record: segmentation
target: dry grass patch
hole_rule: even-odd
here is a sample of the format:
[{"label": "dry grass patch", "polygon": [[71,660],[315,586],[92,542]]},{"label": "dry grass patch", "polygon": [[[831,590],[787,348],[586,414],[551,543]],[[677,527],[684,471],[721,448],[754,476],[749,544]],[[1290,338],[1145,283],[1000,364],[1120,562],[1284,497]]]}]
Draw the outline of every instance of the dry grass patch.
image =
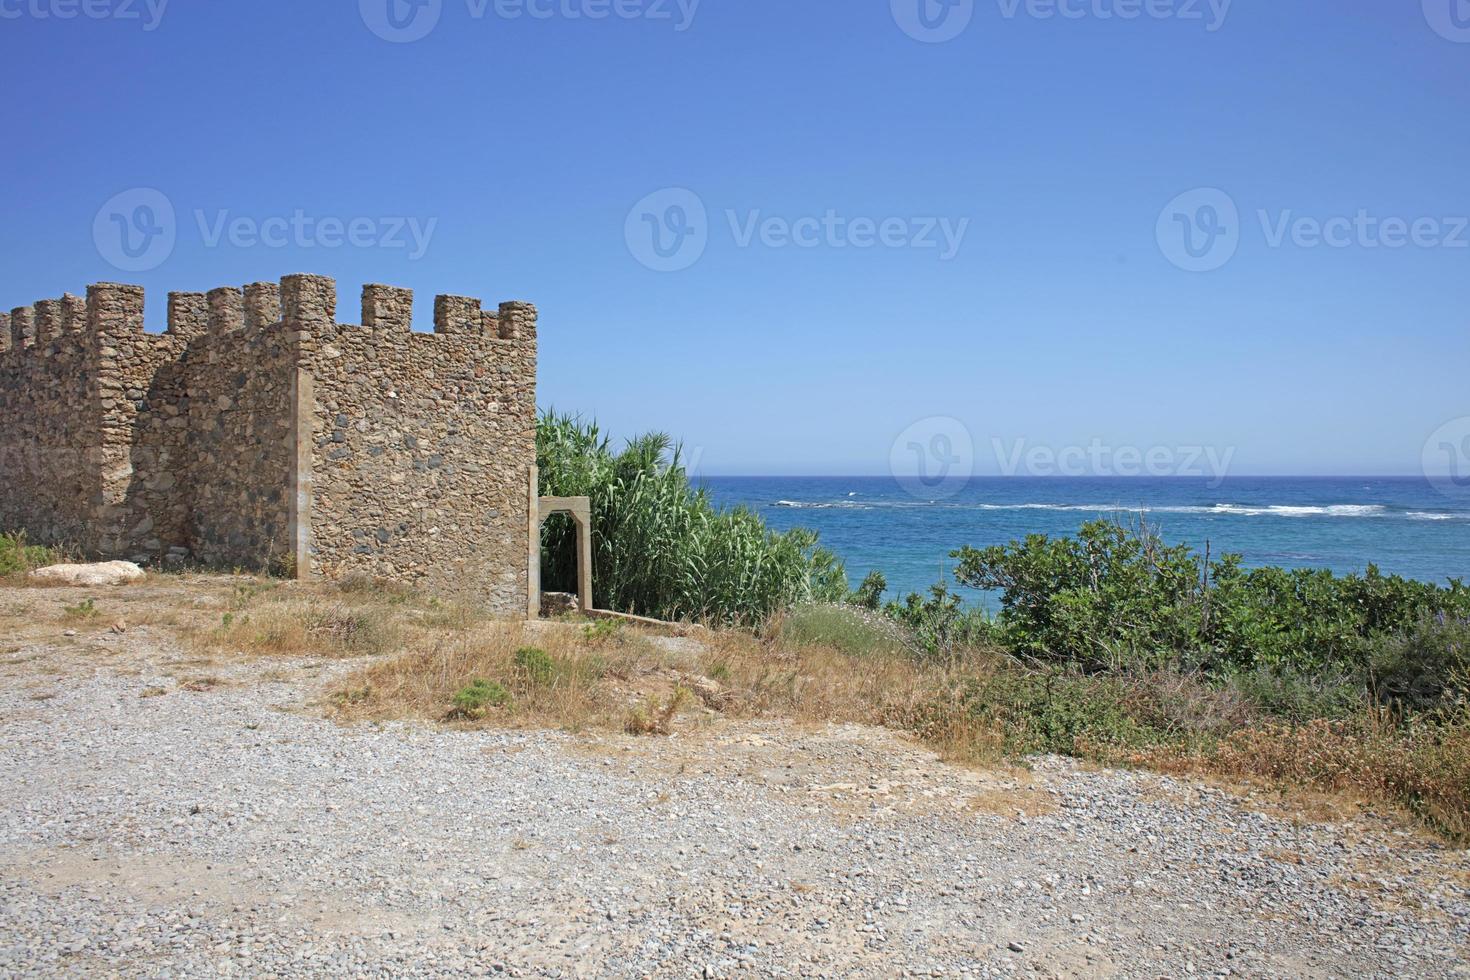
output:
[{"label": "dry grass patch", "polygon": [[370,655],[388,652],[399,638],[399,627],[381,609],[313,598],[302,601],[273,602],[255,607],[248,612],[223,612],[218,627],[200,638],[207,649],[229,648],[234,650],[273,656],[296,656],[313,655],[335,657]]},{"label": "dry grass patch", "polygon": [[415,650],[370,665],[354,673],[334,693],[332,701],[339,716],[350,719],[429,718],[468,724],[488,723],[532,727],[550,726],[578,730],[588,727],[620,728],[631,703],[666,686],[672,670],[666,652],[638,637],[621,637],[612,642],[591,642],[576,628],[527,628],[524,623],[482,622],[468,629],[432,631]]},{"label": "dry grass patch", "polygon": [[922,662],[896,647],[879,648],[859,658],[826,644],[796,645],[773,631],[763,637],[745,631],[708,632],[697,639],[657,637],[629,625],[477,622],[467,628],[424,632],[428,621],[421,621],[406,653],[367,666],[346,679],[331,696],[335,712],[342,719],[422,718],[462,724],[616,731],[639,735],[664,735],[681,725],[717,718],[778,718],[800,723],[858,723],[917,731],[947,757],[973,763],[999,759],[1001,740],[987,723],[977,721],[956,694],[962,677],[973,677],[985,658],[972,658],[963,664]]},{"label": "dry grass patch", "polygon": [[659,735],[666,736],[672,733],[674,718],[691,697],[689,690],[681,685],[663,699],[653,696],[649,697],[645,704],[634,708],[626,715],[623,729],[630,735]]},{"label": "dry grass patch", "polygon": [[1419,722],[1399,724],[1384,712],[1367,711],[1343,721],[1316,720],[1303,725],[1266,725],[1236,731],[1209,750],[1184,753],[1166,748],[1140,753],[1134,761],[1161,771],[1248,780],[1276,788],[1295,787],[1370,804],[1407,810],[1427,825],[1454,840],[1470,841],[1470,724],[1464,717],[1438,725]]},{"label": "dry grass patch", "polygon": [[322,587],[266,587],[251,584],[239,586],[211,625],[196,624],[185,630],[190,647],[203,654],[242,653],[266,656],[317,656],[336,658],[379,655],[395,651],[415,635],[417,623],[405,601],[362,592],[341,593]]},{"label": "dry grass patch", "polygon": [[1023,817],[1028,819],[1055,813],[1060,809],[1052,795],[1030,785],[1010,788],[987,790],[970,798],[966,806],[972,811],[1014,820]]}]

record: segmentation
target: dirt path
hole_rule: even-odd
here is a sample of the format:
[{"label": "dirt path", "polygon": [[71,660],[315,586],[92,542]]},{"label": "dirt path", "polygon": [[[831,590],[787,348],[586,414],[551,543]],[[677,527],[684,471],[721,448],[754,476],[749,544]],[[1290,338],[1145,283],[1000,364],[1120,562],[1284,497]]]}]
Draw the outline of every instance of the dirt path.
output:
[{"label": "dirt path", "polygon": [[[1470,857],[1374,819],[1318,825],[1200,784],[1041,759],[1031,772],[977,773],[949,766],[895,734],[852,726],[795,730],[778,724],[727,723],[674,739],[457,731],[410,725],[339,727],[314,704],[328,680],[348,665],[313,661],[195,665],[162,625],[87,623],[68,636],[48,625],[0,639],[0,973],[433,975],[491,971],[556,976],[918,975],[1470,975]],[[12,616],[46,596],[9,590],[0,599]]]}]

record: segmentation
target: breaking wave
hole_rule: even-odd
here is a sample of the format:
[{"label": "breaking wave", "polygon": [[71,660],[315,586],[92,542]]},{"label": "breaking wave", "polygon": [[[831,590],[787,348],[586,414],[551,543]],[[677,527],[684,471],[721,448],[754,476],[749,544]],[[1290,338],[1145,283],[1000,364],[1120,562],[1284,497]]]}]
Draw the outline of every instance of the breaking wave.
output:
[{"label": "breaking wave", "polygon": [[1257,505],[1226,503],[1198,505],[1129,506],[1118,504],[1071,504],[1034,502],[1009,504],[911,500],[907,501],[799,501],[782,499],[771,506],[798,509],[861,509],[931,507],[988,511],[1047,511],[1091,513],[1186,514],[1209,516],[1303,518],[1321,517],[1342,518],[1402,518],[1424,521],[1470,520],[1470,512],[1462,513],[1427,511],[1397,511],[1379,504]]}]

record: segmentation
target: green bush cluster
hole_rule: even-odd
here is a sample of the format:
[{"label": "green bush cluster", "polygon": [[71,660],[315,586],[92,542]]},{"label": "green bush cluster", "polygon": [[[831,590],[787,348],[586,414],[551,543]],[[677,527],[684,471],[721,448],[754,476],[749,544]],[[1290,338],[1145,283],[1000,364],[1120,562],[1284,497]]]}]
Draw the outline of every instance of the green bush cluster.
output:
[{"label": "green bush cluster", "polygon": [[52,549],[35,545],[27,545],[24,534],[0,534],[0,576],[20,575],[35,568],[51,564],[56,561],[56,554]]},{"label": "green bush cluster", "polygon": [[1421,621],[1409,629],[1374,637],[1367,645],[1367,665],[1369,681],[1375,699],[1385,706],[1415,711],[1426,711],[1465,699],[1470,693],[1470,622],[1454,619],[1442,613]]},{"label": "green bush cluster", "polygon": [[452,716],[470,719],[482,718],[490,708],[504,706],[510,702],[510,694],[500,683],[483,679],[474,679],[454,695]]},{"label": "green bush cluster", "polygon": [[932,586],[927,597],[912,592],[903,602],[891,602],[885,608],[886,614],[907,629],[911,647],[923,656],[950,657],[975,648],[993,645],[998,639],[993,623],[983,609],[964,606],[960,596],[941,583]]},{"label": "green bush cluster", "polygon": [[515,651],[513,659],[515,665],[533,685],[550,683],[556,673],[556,665],[550,655],[540,648],[532,647],[523,647]]},{"label": "green bush cluster", "polygon": [[[760,517],[746,508],[723,510],[714,506],[705,491],[691,487],[678,449],[665,434],[651,433],[632,440],[618,453],[594,423],[548,411],[538,421],[538,460],[541,494],[591,498],[594,603],[601,608],[674,620],[697,619],[721,623],[754,625],[765,621],[771,614],[803,601],[845,599],[849,585],[842,565],[831,552],[818,547],[816,533],[801,529],[779,534],[768,529]],[[573,591],[575,572],[574,527],[559,514],[547,520],[543,538],[543,583],[546,588]]]},{"label": "green bush cluster", "polygon": [[[1180,667],[1218,677],[1264,670],[1278,675],[1351,676],[1369,684],[1376,660],[1395,665],[1397,673],[1430,672],[1442,689],[1452,682],[1446,672],[1457,660],[1439,631],[1460,630],[1470,615],[1470,590],[1458,579],[1443,587],[1384,575],[1371,565],[1364,575],[1337,576],[1325,570],[1245,569],[1236,554],[1209,561],[1186,546],[1166,546],[1150,531],[1100,521],[1086,524],[1075,539],[1035,535],[1007,545],[957,551],[956,581],[967,587],[1000,591],[999,638],[1011,649],[1037,661],[1068,664],[1086,671]],[[1406,636],[1421,637],[1408,647],[1397,638]]]},{"label": "green bush cluster", "polygon": [[793,608],[780,621],[780,636],[797,647],[819,646],[830,648],[854,657],[905,653],[907,648],[906,632],[885,616],[862,606],[835,604],[811,604]]},{"label": "green bush cluster", "polygon": [[1139,712],[1130,709],[1128,684],[1120,677],[1090,677],[1056,670],[1038,671],[1002,670],[984,679],[969,680],[960,695],[971,716],[1002,734],[1005,753],[1015,756],[1043,753],[1077,754],[1089,747],[1138,748],[1173,740],[1171,734]]}]

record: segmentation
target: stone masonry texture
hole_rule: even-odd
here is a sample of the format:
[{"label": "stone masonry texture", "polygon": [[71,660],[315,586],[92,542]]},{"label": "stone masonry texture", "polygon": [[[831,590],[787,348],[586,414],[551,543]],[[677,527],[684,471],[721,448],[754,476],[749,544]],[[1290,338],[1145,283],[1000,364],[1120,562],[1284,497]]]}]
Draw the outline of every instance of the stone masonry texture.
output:
[{"label": "stone masonry texture", "polygon": [[336,284],[326,277],[295,275],[274,283],[169,295],[166,333],[143,331],[143,289],[109,282],[88,287],[87,296],[43,300],[0,317],[0,529],[92,557],[341,578],[358,573],[408,582],[440,594],[462,596],[500,614],[522,616],[527,608],[529,536],[528,478],[535,461],[536,309],[516,301],[485,311],[478,299],[441,295],[434,301],[434,334],[411,332],[412,291],[377,284],[363,287],[361,326],[336,323]]}]

